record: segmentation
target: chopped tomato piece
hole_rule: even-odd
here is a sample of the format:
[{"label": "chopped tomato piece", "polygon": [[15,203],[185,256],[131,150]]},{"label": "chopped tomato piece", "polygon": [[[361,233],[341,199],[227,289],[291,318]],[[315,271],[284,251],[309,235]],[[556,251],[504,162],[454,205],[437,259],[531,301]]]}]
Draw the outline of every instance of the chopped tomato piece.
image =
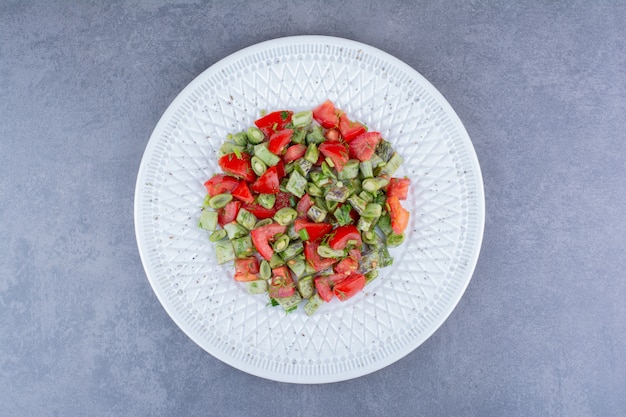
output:
[{"label": "chopped tomato piece", "polygon": [[299,217],[306,217],[308,211],[315,203],[308,194],[304,194],[302,198],[298,201],[296,209]]},{"label": "chopped tomato piece", "polygon": [[251,190],[258,193],[267,194],[275,194],[279,192],[280,182],[276,166],[270,166],[251,186]]},{"label": "chopped tomato piece", "polygon": [[288,163],[303,157],[306,154],[307,146],[303,144],[294,144],[288,148],[283,158],[284,163]]},{"label": "chopped tomato piece", "polygon": [[290,144],[293,133],[293,129],[283,129],[272,134],[269,140],[268,146],[268,150],[276,155],[280,155],[288,144]]},{"label": "chopped tomato piece", "polygon": [[250,233],[251,238],[254,245],[263,258],[269,261],[275,251],[272,248],[269,243],[277,234],[284,233],[286,229],[286,226],[282,226],[277,223],[271,223],[271,224],[254,229]]},{"label": "chopped tomato piece", "polygon": [[386,203],[390,215],[391,221],[391,226],[395,234],[402,234],[405,230],[408,225],[409,217],[409,212],[403,208],[397,196],[392,196],[387,198]]},{"label": "chopped tomato piece", "polygon": [[325,136],[328,141],[339,141],[340,139],[340,132],[336,129],[330,129],[326,132]]},{"label": "chopped tomato piece", "polygon": [[292,203],[291,201],[293,196],[289,193],[285,192],[281,192],[279,191],[276,195],[275,203],[273,207],[276,211],[286,207],[291,207]]},{"label": "chopped tomato piece", "polygon": [[235,273],[234,277],[236,281],[244,282],[247,281],[253,281],[258,279],[259,267],[259,263],[257,257],[250,257],[246,258],[235,259]]},{"label": "chopped tomato piece", "polygon": [[410,184],[410,179],[406,178],[391,178],[389,183],[387,187],[387,197],[396,196],[400,200],[405,200],[408,195],[408,191]]},{"label": "chopped tomato piece", "polygon": [[269,113],[262,117],[258,119],[254,122],[257,127],[269,138],[273,133],[282,130],[290,122],[293,113],[292,111],[282,110]]},{"label": "chopped tomato piece", "polygon": [[330,100],[327,100],[319,106],[313,110],[313,118],[324,128],[328,129],[336,127],[339,123],[338,111]]},{"label": "chopped tomato piece", "polygon": [[256,175],[252,169],[251,162],[250,163],[251,158],[249,154],[243,152],[239,158],[235,153],[231,153],[221,157],[218,161],[219,165],[225,173],[229,174],[238,178],[242,178],[248,182],[252,182],[256,179]]},{"label": "chopped tomato piece", "polygon": [[360,233],[356,226],[350,224],[350,225],[339,226],[334,230],[333,235],[328,241],[330,247],[335,250],[341,250],[345,248],[350,243],[354,243],[350,246],[360,247],[362,244],[361,234]]},{"label": "chopped tomato piece", "polygon": [[272,270],[272,277],[270,282],[269,291],[269,296],[273,298],[282,298],[292,296],[296,290],[295,283],[291,274],[286,266],[282,266]]},{"label": "chopped tomato piece", "polygon": [[212,197],[219,194],[235,189],[239,184],[239,180],[236,178],[228,175],[222,174],[216,174],[205,182],[204,185],[207,191],[208,195]]},{"label": "chopped tomato piece", "polygon": [[317,276],[314,280],[314,284],[319,295],[325,302],[330,302],[333,296],[333,290],[331,286],[332,284],[332,279],[328,276]]},{"label": "chopped tomato piece", "polygon": [[344,301],[350,298],[355,295],[363,289],[365,285],[366,281],[365,276],[359,273],[353,273],[342,278],[336,281],[333,290],[334,293],[340,301]]},{"label": "chopped tomato piece", "polygon": [[258,204],[245,204],[241,207],[244,208],[251,213],[255,215],[256,218],[260,220],[273,217],[276,213],[277,210],[276,205],[273,207],[268,209]]},{"label": "chopped tomato piece", "polygon": [[346,257],[336,264],[334,268],[335,272],[339,273],[348,274],[358,270],[359,262],[351,257]]},{"label": "chopped tomato piece", "polygon": [[341,114],[339,121],[339,129],[343,138],[348,143],[361,134],[366,132],[365,126],[358,122],[351,121],[346,114]]},{"label": "chopped tomato piece", "polygon": [[365,132],[352,140],[349,144],[349,156],[352,158],[358,159],[361,161],[366,161],[370,159],[375,152],[375,150],[381,138],[380,132]]},{"label": "chopped tomato piece", "polygon": [[233,200],[228,203],[223,208],[218,210],[218,224],[223,227],[224,225],[235,221],[239,211],[242,205],[241,201]]},{"label": "chopped tomato piece", "polygon": [[296,219],[294,226],[296,232],[300,232],[302,229],[306,230],[308,237],[307,241],[316,241],[322,238],[332,230],[333,226],[329,223],[318,223],[312,222],[302,219]]},{"label": "chopped tomato piece", "polygon": [[320,244],[316,242],[306,241],[304,243],[304,252],[305,258],[308,264],[317,272],[321,271],[330,267],[338,261],[334,258],[323,258],[317,253],[317,249]]},{"label": "chopped tomato piece", "polygon": [[277,175],[278,175],[278,179],[280,180],[285,177],[286,174],[285,169],[284,163],[281,159],[275,166]]},{"label": "chopped tomato piece", "polygon": [[335,168],[338,172],[342,171],[344,166],[349,159],[348,151],[346,148],[346,146],[339,142],[323,142],[318,148],[321,153],[326,157],[330,158]]},{"label": "chopped tomato piece", "polygon": [[238,199],[243,202],[248,203],[254,203],[254,197],[247,183],[243,180],[241,180],[238,186],[234,189],[233,189],[231,193],[233,197]]}]

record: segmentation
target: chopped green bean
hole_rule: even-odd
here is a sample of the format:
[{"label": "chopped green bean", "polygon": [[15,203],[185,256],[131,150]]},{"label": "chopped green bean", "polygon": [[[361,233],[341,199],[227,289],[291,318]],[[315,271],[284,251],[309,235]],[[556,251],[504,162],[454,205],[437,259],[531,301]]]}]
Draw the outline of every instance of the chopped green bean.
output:
[{"label": "chopped green bean", "polygon": [[252,281],[246,282],[246,288],[249,294],[262,294],[267,292],[269,287],[268,282],[264,280],[256,280]]},{"label": "chopped green bean", "polygon": [[309,143],[308,146],[304,156],[304,159],[313,164],[316,163],[319,157],[319,151],[315,143]]},{"label": "chopped green bean", "polygon": [[209,201],[209,206],[214,209],[217,209],[222,208],[228,204],[233,198],[232,194],[226,193],[222,193],[224,194],[218,194],[212,197]]},{"label": "chopped green bean", "polygon": [[264,162],[256,155],[251,158],[251,166],[253,170],[257,176],[261,176],[267,169],[265,162]]},{"label": "chopped green bean", "polygon": [[404,234],[398,234],[392,233],[387,236],[387,238],[386,242],[389,247],[394,247],[398,246],[404,242],[405,236]]},{"label": "chopped green bean", "polygon": [[363,190],[372,193],[377,191],[385,187],[389,184],[389,179],[382,177],[373,177],[375,178],[370,178],[363,180],[362,185]]},{"label": "chopped green bean", "polygon": [[285,226],[289,224],[295,220],[298,214],[296,210],[292,208],[288,207],[284,207],[277,211],[273,218],[277,222],[281,225]]},{"label": "chopped green bean", "polygon": [[226,231],[230,240],[245,236],[249,234],[248,230],[235,221],[232,222],[227,224],[222,227],[226,230]]},{"label": "chopped green bean", "polygon": [[294,170],[289,177],[286,187],[287,191],[288,191],[300,198],[305,194],[305,190],[307,182],[306,178],[298,173],[297,170]]},{"label": "chopped green bean", "polygon": [[313,296],[315,288],[313,278],[313,276],[304,276],[299,278],[297,284],[297,288],[300,293],[302,297],[307,299]]},{"label": "chopped green bean", "polygon": [[267,280],[271,277],[272,273],[270,265],[268,261],[266,260],[262,260],[260,264],[259,274],[259,278],[264,279],[262,280]]},{"label": "chopped green bean", "polygon": [[319,245],[317,249],[317,254],[322,257],[325,258],[336,258],[345,256],[345,252],[342,250],[335,250],[326,245]]},{"label": "chopped green bean", "polygon": [[257,202],[263,207],[267,209],[271,209],[274,205],[275,203],[276,195],[274,194],[260,194],[257,198]]},{"label": "chopped green bean", "polygon": [[248,230],[252,230],[255,227],[257,220],[256,216],[247,210],[243,208],[241,208],[238,213],[236,219],[237,222]]},{"label": "chopped green bean", "polygon": [[345,180],[355,178],[359,175],[359,168],[360,164],[359,160],[355,159],[350,159],[344,166],[342,170],[337,175],[338,180]]},{"label": "chopped green bean", "polygon": [[217,228],[218,218],[218,213],[210,210],[204,209],[201,213],[198,225],[201,228],[209,231],[213,231]]},{"label": "chopped green bean", "polygon": [[290,237],[285,234],[278,236],[275,241],[273,245],[273,248],[275,252],[279,253],[285,250],[289,245],[290,239],[288,238]]},{"label": "chopped green bean", "polygon": [[403,163],[403,159],[398,153],[394,152],[391,158],[387,161],[386,165],[382,167],[380,171],[380,175],[386,175],[391,177]]},{"label": "chopped green bean", "polygon": [[218,264],[223,264],[227,262],[231,261],[235,259],[235,253],[231,241],[225,239],[215,243],[215,247],[217,260]]},{"label": "chopped green bean", "polygon": [[323,222],[325,219],[327,215],[327,211],[324,209],[316,205],[313,205],[307,212],[307,217],[311,219],[313,221],[317,223]]},{"label": "chopped green bean", "polygon": [[293,114],[292,117],[291,121],[294,127],[299,127],[308,126],[312,121],[312,111],[308,110],[310,111],[304,111]]},{"label": "chopped green bean", "polygon": [[368,203],[365,209],[362,214],[363,217],[370,218],[374,218],[376,219],[381,216],[382,212],[382,207],[380,204],[374,203]]},{"label": "chopped green bean", "polygon": [[247,136],[245,132],[239,132],[233,135],[233,140],[235,144],[241,146],[245,146],[248,144],[248,140]]},{"label": "chopped green bean", "polygon": [[232,239],[232,244],[235,254],[236,258],[246,258],[254,254],[255,250],[251,237],[248,235],[238,238]]},{"label": "chopped green bean", "polygon": [[280,157],[273,153],[268,150],[266,143],[259,143],[254,148],[254,154],[262,161],[268,166],[274,166],[281,161]]},{"label": "chopped green bean", "polygon": [[371,160],[367,160],[367,161],[360,162],[359,169],[360,169],[361,177],[364,179],[373,177],[373,168]]},{"label": "chopped green bean", "polygon": [[226,238],[227,234],[225,230],[224,229],[221,229],[213,231],[209,237],[209,240],[212,242],[216,242]]},{"label": "chopped green bean", "polygon": [[254,127],[250,127],[247,131],[247,135],[248,141],[252,144],[258,144],[264,141],[265,137],[264,133],[259,129],[258,128],[253,126]]}]

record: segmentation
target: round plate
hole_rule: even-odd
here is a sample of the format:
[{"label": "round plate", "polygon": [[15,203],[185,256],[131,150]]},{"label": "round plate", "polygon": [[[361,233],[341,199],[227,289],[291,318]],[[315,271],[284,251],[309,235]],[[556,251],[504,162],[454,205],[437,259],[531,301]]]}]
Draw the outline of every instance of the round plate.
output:
[{"label": "round plate", "polygon": [[[477,261],[484,228],[484,193],[479,165],[470,138],[451,106],[425,78],[401,61],[373,47],[343,39],[320,36],[298,36],[267,41],[239,51],[213,65],[188,85],[170,105],[153,131],[139,169],[135,198],[135,225],[139,251],[148,278],[160,302],[177,325],[202,348],[220,360],[243,371],[272,380],[297,383],[327,383],[358,377],[385,367],[417,348],[445,321],[465,291]],[[403,204],[411,213],[404,244],[392,250],[394,265],[380,270],[380,276],[361,292],[344,303],[334,299],[308,318],[301,309],[286,315],[280,307],[267,307],[268,296],[248,294],[243,286],[232,279],[233,266],[216,264],[214,246],[197,224],[206,191],[202,183],[218,171],[218,150],[228,134],[247,129],[263,110],[291,109],[296,111],[314,108],[328,98],[350,116],[382,134],[405,160],[397,175],[411,178],[410,196]]]}]

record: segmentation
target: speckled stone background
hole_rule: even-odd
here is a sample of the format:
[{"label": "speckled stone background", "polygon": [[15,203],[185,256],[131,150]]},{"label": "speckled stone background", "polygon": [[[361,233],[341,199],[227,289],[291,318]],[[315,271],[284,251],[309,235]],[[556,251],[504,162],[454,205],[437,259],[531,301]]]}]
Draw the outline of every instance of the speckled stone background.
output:
[{"label": "speckled stone background", "polygon": [[[4,1],[0,3],[0,416],[197,416],[624,416],[626,404],[626,3],[615,1],[499,2],[469,1],[442,2],[383,1],[231,2],[38,2]],[[475,274],[463,299],[446,323],[424,345],[391,366],[365,377],[329,385],[289,385],[257,378],[227,366],[200,349],[175,326],[153,294],[140,262],[134,236],[133,203],[135,180],[143,150],[158,119],[178,92],[204,69],[232,52],[264,40],[297,34],[326,34],[368,43],[400,58],[428,78],[454,106],[473,140],[483,170],[487,212],[484,244]]]}]

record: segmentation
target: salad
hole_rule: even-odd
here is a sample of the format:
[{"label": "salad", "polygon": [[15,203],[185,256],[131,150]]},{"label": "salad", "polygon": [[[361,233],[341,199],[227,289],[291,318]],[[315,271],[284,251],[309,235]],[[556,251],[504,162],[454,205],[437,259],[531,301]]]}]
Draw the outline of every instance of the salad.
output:
[{"label": "salad", "polygon": [[312,110],[299,112],[287,110],[274,111],[263,115],[246,131],[230,135],[220,149],[219,165],[222,171],[204,182],[207,193],[200,215],[199,227],[208,231],[210,241],[215,243],[218,264],[234,262],[234,280],[243,282],[249,294],[267,294],[270,305],[283,307],[288,313],[302,305],[306,314],[310,315],[335,297],[343,301],[357,294],[378,275],[378,270],[394,263],[388,249],[403,243],[410,213],[403,207],[401,201],[407,198],[410,179],[393,176],[404,160],[380,134],[355,121],[328,100]]}]

